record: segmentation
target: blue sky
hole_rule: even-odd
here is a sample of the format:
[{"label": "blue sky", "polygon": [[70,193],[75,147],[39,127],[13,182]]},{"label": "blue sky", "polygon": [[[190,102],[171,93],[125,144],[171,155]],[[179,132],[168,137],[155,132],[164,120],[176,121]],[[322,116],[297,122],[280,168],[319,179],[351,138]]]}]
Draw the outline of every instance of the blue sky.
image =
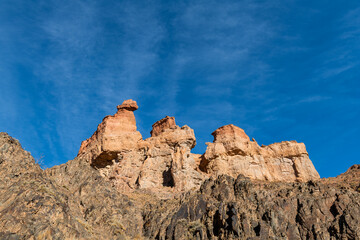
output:
[{"label": "blue sky", "polygon": [[211,132],[223,125],[231,123],[242,128],[261,145],[284,140],[296,140],[305,143],[311,159],[322,177],[336,176],[354,164],[359,164],[360,106],[360,7],[358,0],[335,1],[250,1],[91,1],[74,0],[50,1],[1,0],[0,8],[0,129],[19,139],[25,149],[31,152],[35,158],[43,157],[45,167],[63,163],[75,157],[82,141],[91,136],[104,116],[115,113],[117,105],[129,98],[136,100],[141,108],[135,112],[138,128],[144,138],[150,137],[151,124],[167,115],[175,117],[178,125],[188,125],[195,130],[198,144],[193,152],[201,153],[205,151],[205,142],[212,141]]}]

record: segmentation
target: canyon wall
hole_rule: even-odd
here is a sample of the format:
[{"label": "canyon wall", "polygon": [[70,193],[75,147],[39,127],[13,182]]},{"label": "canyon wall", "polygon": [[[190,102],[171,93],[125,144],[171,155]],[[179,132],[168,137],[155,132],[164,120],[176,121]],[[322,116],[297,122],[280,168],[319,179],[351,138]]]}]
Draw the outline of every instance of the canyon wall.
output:
[{"label": "canyon wall", "polygon": [[223,174],[236,177],[240,174],[255,180],[297,182],[319,179],[319,175],[310,160],[304,144],[293,141],[286,141],[265,146],[259,146],[256,141],[251,141],[244,130],[231,124],[219,128],[213,132],[214,142],[209,143],[205,153],[201,155],[191,153],[191,149],[197,144],[193,129],[187,126],[180,127],[176,125],[174,117],[166,117],[153,124],[150,138],[144,140],[137,130],[134,111],[138,109],[137,103],[132,100],[127,100],[117,107],[118,111],[112,116],[105,117],[96,130],[92,137],[82,142],[78,155],[79,158],[83,159],[100,172],[103,177],[110,181],[121,192],[130,192],[136,189],[147,190],[165,198],[170,197],[174,194],[183,192],[193,189],[198,189],[203,181],[211,177],[216,177]]}]

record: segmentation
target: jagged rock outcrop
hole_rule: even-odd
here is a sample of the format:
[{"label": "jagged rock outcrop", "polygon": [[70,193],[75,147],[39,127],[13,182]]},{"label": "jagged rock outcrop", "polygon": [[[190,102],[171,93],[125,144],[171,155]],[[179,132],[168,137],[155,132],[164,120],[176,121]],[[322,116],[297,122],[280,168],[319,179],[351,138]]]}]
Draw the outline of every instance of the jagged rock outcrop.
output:
[{"label": "jagged rock outcrop", "polygon": [[[0,133],[0,239],[172,239],[176,240],[187,239],[310,239],[360,239],[360,165],[355,165],[346,172],[335,178],[313,180],[305,182],[274,182],[251,179],[240,175],[235,178],[226,175],[212,176],[201,183],[199,190],[190,189],[169,199],[160,199],[157,195],[140,188],[136,188],[128,192],[120,192],[109,179],[101,175],[101,169],[88,164],[89,155],[81,155],[67,163],[44,170],[39,167],[29,153],[23,150],[19,142],[5,133]],[[170,153],[180,146],[187,151],[196,143],[192,130],[185,126],[181,128],[175,125],[171,128],[164,128],[157,137],[152,139],[156,154],[150,156],[155,159],[159,157],[170,156],[166,149],[162,155],[160,149],[170,148]],[[168,145],[171,140],[180,136],[182,140]],[[198,155],[193,155],[196,164],[199,160]],[[175,189],[171,187],[159,187],[165,189]],[[174,175],[179,174],[174,167]]]},{"label": "jagged rock outcrop", "polygon": [[137,103],[131,99],[125,101],[117,107],[118,110],[116,114],[112,116],[106,116],[98,126],[94,134],[88,139],[82,142],[78,155],[85,159],[93,166],[97,168],[103,168],[110,164],[112,160],[116,158],[118,153],[125,152],[131,149],[137,148],[141,149],[145,147],[141,145],[142,141],[142,135],[137,131],[136,124],[136,120],[133,111],[138,109]]},{"label": "jagged rock outcrop", "polygon": [[162,132],[167,129],[171,129],[176,127],[175,118],[173,117],[166,116],[166,117],[158,121],[152,125],[152,130],[150,133],[152,137],[156,137],[157,136]]},{"label": "jagged rock outcrop", "polygon": [[240,174],[253,179],[276,181],[302,181],[315,180],[320,178],[308,155],[304,144],[293,141],[285,141],[261,147],[256,142],[251,140],[242,129],[231,124],[222,127],[213,132],[214,139],[214,143],[207,143],[208,147],[202,158],[200,168],[209,174],[217,176],[223,174],[231,176],[235,178]]},{"label": "jagged rock outcrop", "polygon": [[[155,205],[149,205],[147,213],[144,218],[144,236],[149,239],[292,239],[355,239],[360,239],[360,193],[351,188],[347,189],[326,184],[321,181],[309,181],[305,183],[292,183],[255,181],[240,175],[235,179],[225,175],[221,175],[216,178],[211,178],[205,181],[198,192],[187,194],[177,202],[164,201]],[[344,184],[340,180],[338,184]]]},{"label": "jagged rock outcrop", "polygon": [[149,147],[146,153],[146,160],[141,168],[141,169],[138,181],[139,188],[150,188],[156,191],[161,190],[176,192],[182,192],[199,187],[205,177],[203,173],[199,171],[195,160],[196,156],[191,153],[191,149],[195,146],[196,142],[194,131],[186,125],[182,127],[177,126],[173,117],[166,117],[153,125],[152,136],[146,140]]},{"label": "jagged rock outcrop", "polygon": [[142,216],[135,202],[114,190],[110,183],[100,176],[98,171],[82,160],[75,159],[59,166],[43,171],[30,154],[23,150],[19,142],[5,133],[0,133],[0,239],[31,239],[35,240],[68,239],[121,239],[141,237],[142,225]]},{"label": "jagged rock outcrop", "polygon": [[153,124],[150,138],[143,140],[141,135],[136,129],[136,120],[133,112],[139,108],[134,100],[125,100],[118,108],[117,113],[113,116],[106,116],[92,137],[82,143],[79,152],[78,157],[88,162],[101,173],[101,175],[113,183],[120,192],[128,192],[138,189],[145,189],[165,198],[171,197],[175,194],[198,188],[202,182],[210,176],[216,176],[224,174],[234,177],[241,174],[254,179],[273,181],[303,181],[319,179],[318,174],[309,158],[304,144],[293,141],[282,142],[260,147],[255,141],[251,141],[243,130],[233,125],[226,125],[213,132],[214,142],[209,144],[206,152],[201,156],[191,153],[191,149],[196,145],[196,139],[193,130],[187,126],[180,127],[176,125],[174,117],[167,116]]},{"label": "jagged rock outcrop", "polygon": [[138,108],[136,101],[131,100],[127,100],[118,106],[118,112],[113,116],[107,116],[99,125],[96,131],[91,138],[82,143],[78,154],[78,158],[83,159],[99,171],[102,176],[110,181],[121,192],[130,192],[136,189],[141,189],[148,190],[158,195],[167,198],[171,197],[175,194],[199,187],[205,176],[198,168],[197,162],[195,161],[198,157],[190,152],[197,142],[193,130],[187,126],[180,127],[176,125],[174,117],[166,117],[153,124],[150,138],[143,140],[141,135],[136,129],[136,120],[133,112]]}]

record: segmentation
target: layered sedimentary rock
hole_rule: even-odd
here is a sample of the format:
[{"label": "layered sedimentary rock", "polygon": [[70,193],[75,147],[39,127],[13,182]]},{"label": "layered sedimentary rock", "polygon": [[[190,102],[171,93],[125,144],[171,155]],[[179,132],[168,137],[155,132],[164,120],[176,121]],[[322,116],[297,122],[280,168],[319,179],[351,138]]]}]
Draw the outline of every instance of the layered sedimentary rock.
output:
[{"label": "layered sedimentary rock", "polygon": [[240,175],[235,179],[229,176],[223,175],[205,180],[201,185],[199,190],[189,191],[175,199],[162,200],[155,196],[136,190],[132,193],[118,192],[107,179],[100,176],[100,172],[81,158],[76,158],[64,164],[43,170],[36,163],[29,153],[23,150],[19,142],[4,133],[0,133],[0,239],[47,239],[172,239],[176,240],[189,239],[211,240],[234,239],[360,239],[360,192],[359,165],[354,165],[346,173],[334,178],[298,183],[255,181]]},{"label": "layered sedimentary rock", "polygon": [[319,176],[309,158],[304,144],[292,141],[277,143],[261,147],[255,141],[251,141],[243,130],[233,125],[226,125],[213,132],[214,142],[209,144],[204,155],[192,154],[191,149],[197,144],[193,129],[187,126],[180,127],[176,125],[174,117],[167,116],[153,124],[150,138],[143,140],[141,134],[137,131],[135,117],[133,112],[139,108],[134,100],[126,100],[119,106],[116,115],[108,116],[99,125],[92,137],[82,143],[79,152],[78,157],[88,162],[100,172],[102,176],[109,180],[122,192],[128,192],[137,189],[146,189],[158,195],[169,197],[168,193],[177,193],[199,188],[201,182],[209,177],[224,174],[234,177],[240,174],[254,179],[274,181],[304,181],[318,179]]},{"label": "layered sedimentary rock", "polygon": [[252,142],[242,129],[231,124],[222,127],[213,132],[214,139],[214,143],[207,143],[208,147],[202,158],[201,165],[201,169],[211,175],[217,175],[225,174],[234,177],[242,174],[253,179],[276,181],[306,181],[319,179],[319,175],[310,160],[304,144],[293,141],[284,141],[282,142],[260,147],[254,139]]},{"label": "layered sedimentary rock", "polygon": [[198,188],[205,177],[203,173],[199,171],[195,160],[196,155],[192,154],[191,150],[196,144],[194,132],[190,127],[186,126],[180,127],[175,124],[175,119],[172,117],[166,117],[153,125],[152,136],[146,140],[149,147],[146,154],[146,158],[140,172],[138,183],[140,187],[144,188],[161,189],[162,186],[173,189],[166,189],[177,192],[189,190],[193,188]]},{"label": "layered sedimentary rock", "polygon": [[346,173],[334,178],[320,179],[309,158],[304,144],[293,141],[283,142],[260,147],[255,140],[250,140],[243,130],[233,125],[223,126],[214,132],[214,143],[209,143],[205,154],[192,154],[191,150],[196,144],[194,132],[189,126],[177,127],[174,117],[165,117],[154,124],[150,138],[144,140],[137,130],[134,112],[138,107],[135,101],[128,100],[119,105],[116,115],[104,118],[91,138],[82,143],[78,157],[61,165],[42,170],[29,153],[23,150],[19,142],[5,133],[0,133],[0,239],[182,239],[318,239],[360,239],[360,165],[354,165]]},{"label": "layered sedimentary rock", "polygon": [[78,155],[90,162],[91,165],[95,167],[104,167],[110,164],[112,160],[116,158],[118,153],[126,152],[130,149],[139,148],[139,149],[143,148],[142,143],[142,135],[137,130],[135,117],[133,111],[138,109],[137,103],[131,99],[125,101],[117,107],[118,110],[116,114],[112,116],[106,116],[98,126],[96,132],[88,139],[82,142]]},{"label": "layered sedimentary rock", "polygon": [[122,192],[129,192],[135,189],[146,189],[165,197],[170,196],[166,193],[177,193],[186,191],[190,189],[199,187],[205,176],[199,169],[194,157],[199,158],[190,152],[197,142],[193,130],[187,126],[180,127],[176,125],[174,117],[166,117],[153,124],[150,138],[143,140],[141,135],[136,129],[136,121],[133,111],[138,109],[137,103],[132,100],[127,100],[118,106],[118,112],[113,116],[107,116],[99,125],[96,131],[91,138],[83,142],[79,151],[78,157],[84,159],[100,172],[102,176],[109,180]]}]

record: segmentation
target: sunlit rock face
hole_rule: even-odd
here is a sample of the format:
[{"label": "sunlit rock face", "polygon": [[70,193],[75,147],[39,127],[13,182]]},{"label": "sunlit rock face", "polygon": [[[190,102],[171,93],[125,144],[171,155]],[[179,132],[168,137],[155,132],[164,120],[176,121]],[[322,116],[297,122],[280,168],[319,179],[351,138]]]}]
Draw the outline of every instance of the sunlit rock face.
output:
[{"label": "sunlit rock face", "polygon": [[242,129],[231,124],[222,127],[213,132],[214,139],[214,143],[207,143],[208,147],[205,153],[202,157],[200,168],[210,175],[218,175],[225,174],[236,178],[240,173],[250,178],[254,179],[274,181],[303,181],[319,179],[319,175],[310,160],[304,144],[293,141],[285,141],[261,147],[256,142],[251,140]]},{"label": "sunlit rock face", "polygon": [[127,100],[117,107],[118,111],[114,116],[106,116],[98,126],[96,131],[92,136],[92,137],[82,142],[78,155],[83,157],[95,167],[104,167],[108,165],[116,158],[118,153],[125,152],[130,149],[137,148],[141,148],[142,136],[136,129],[136,120],[133,111],[138,109],[137,103],[132,100]]},{"label": "sunlit rock face", "polygon": [[113,116],[107,116],[99,125],[92,137],[82,143],[79,152],[78,157],[84,159],[89,162],[92,166],[100,171],[101,175],[109,180],[122,192],[130,192],[136,189],[145,189],[167,198],[171,195],[193,189],[197,189],[205,178],[205,174],[198,169],[199,158],[196,154],[192,154],[190,151],[196,144],[196,139],[193,130],[187,126],[180,127],[176,125],[174,117],[165,117],[154,124],[152,129],[150,138],[143,140],[141,135],[136,129],[136,121],[133,111],[138,109],[137,102],[130,100],[126,100],[120,106],[119,104],[117,113]]},{"label": "sunlit rock face", "polygon": [[198,189],[202,182],[209,177],[225,174],[236,178],[240,173],[253,179],[272,181],[304,181],[318,179],[319,176],[309,158],[304,144],[292,140],[260,147],[256,142],[251,140],[242,129],[231,124],[221,127],[213,132],[214,142],[208,144],[206,152],[202,155],[190,153],[196,144],[196,140],[193,129],[187,126],[180,127],[176,125],[174,117],[167,116],[153,124],[150,138],[143,140],[141,134],[137,131],[134,111],[138,109],[137,103],[132,100],[127,100],[117,107],[118,111],[115,115],[105,117],[98,127],[93,136],[82,143],[79,152],[78,157],[88,162],[91,166],[99,171],[103,177],[109,180],[120,192],[131,192],[137,189],[145,190],[165,198],[193,189]]},{"label": "sunlit rock face", "polygon": [[[154,135],[146,140],[148,144],[147,159],[144,163],[139,179],[139,187],[158,189],[156,188],[167,187],[169,191],[180,192],[198,188],[203,180],[205,179],[205,175],[198,168],[194,157],[195,155],[191,153],[191,149],[196,146],[196,139],[193,130],[187,126],[180,127],[176,125],[174,118],[169,118],[167,117],[154,124],[152,133],[158,130],[158,134]],[[158,126],[168,120],[172,123],[170,129],[168,124],[162,124],[163,127],[160,132]]]}]

